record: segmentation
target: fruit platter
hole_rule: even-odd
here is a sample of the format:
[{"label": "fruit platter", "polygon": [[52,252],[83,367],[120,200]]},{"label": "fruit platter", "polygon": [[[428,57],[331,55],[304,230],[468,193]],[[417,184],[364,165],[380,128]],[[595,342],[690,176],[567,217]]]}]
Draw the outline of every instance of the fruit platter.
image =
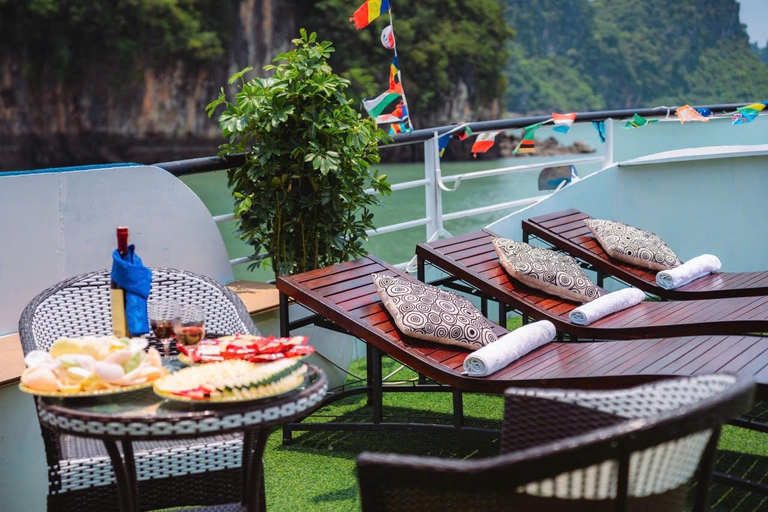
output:
[{"label": "fruit platter", "polygon": [[179,370],[156,381],[153,386],[154,392],[163,398],[185,402],[212,403],[226,403],[259,400],[288,393],[300,387],[308,371],[308,366],[295,359],[288,358],[265,364],[259,364],[237,359],[192,366]]},{"label": "fruit platter", "polygon": [[118,338],[114,336],[91,336],[76,338],[59,338],[52,345],[49,351],[36,350],[29,353],[24,360],[27,367],[21,375],[20,389],[27,393],[44,396],[73,397],[95,396],[125,392],[148,387],[157,379],[167,375],[168,371],[162,364],[161,356],[157,350],[151,347],[147,351],[148,341],[143,338]]},{"label": "fruit platter", "polygon": [[265,363],[306,356],[314,352],[314,347],[307,345],[308,338],[304,336],[298,336],[287,338],[280,337],[237,334],[232,336],[226,336],[214,339],[203,340],[194,345],[176,344],[179,351],[179,360],[183,363],[188,365],[219,362],[230,360],[240,360],[255,363]]}]

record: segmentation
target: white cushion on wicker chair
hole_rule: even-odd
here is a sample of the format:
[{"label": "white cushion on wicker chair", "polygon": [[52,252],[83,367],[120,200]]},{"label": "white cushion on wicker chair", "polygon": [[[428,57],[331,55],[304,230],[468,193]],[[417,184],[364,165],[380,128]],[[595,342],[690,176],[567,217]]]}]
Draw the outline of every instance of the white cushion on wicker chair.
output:
[{"label": "white cushion on wicker chair", "polygon": [[493,243],[501,264],[511,276],[526,285],[565,299],[581,303],[588,302],[597,298],[601,295],[601,290],[591,282],[589,278],[582,270],[577,261],[570,256],[501,237],[493,239]]},{"label": "white cushion on wicker chair", "polygon": [[585,219],[585,223],[608,255],[619,260],[642,267],[660,271],[676,267],[681,263],[673,251],[667,246],[663,240],[653,233],[619,222],[600,219]]},{"label": "white cushion on wicker chair", "polygon": [[494,325],[489,321],[466,299],[454,293],[442,290],[433,286],[403,278],[380,274],[372,274],[372,280],[385,307],[393,317],[398,329],[409,336],[445,344],[460,346],[474,350],[498,340],[492,329]]}]

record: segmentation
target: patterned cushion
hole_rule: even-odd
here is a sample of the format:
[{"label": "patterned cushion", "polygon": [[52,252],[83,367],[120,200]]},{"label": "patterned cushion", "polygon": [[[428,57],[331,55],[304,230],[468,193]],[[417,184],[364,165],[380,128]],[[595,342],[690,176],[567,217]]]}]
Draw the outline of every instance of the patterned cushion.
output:
[{"label": "patterned cushion", "polygon": [[382,300],[385,307],[392,316],[399,330],[411,337],[452,345],[457,345],[474,350],[498,340],[492,329],[493,325],[466,299],[454,293],[442,290],[433,286],[403,278],[380,274],[372,274],[372,278],[378,294]]},{"label": "patterned cushion", "polygon": [[675,254],[657,235],[619,222],[599,219],[586,219],[584,221],[608,255],[619,260],[642,267],[660,271],[676,267],[681,263]]},{"label": "patterned cushion", "polygon": [[601,296],[601,290],[593,284],[574,259],[568,255],[503,238],[494,238],[493,243],[502,265],[511,276],[526,285],[565,299],[582,303],[591,301]]}]

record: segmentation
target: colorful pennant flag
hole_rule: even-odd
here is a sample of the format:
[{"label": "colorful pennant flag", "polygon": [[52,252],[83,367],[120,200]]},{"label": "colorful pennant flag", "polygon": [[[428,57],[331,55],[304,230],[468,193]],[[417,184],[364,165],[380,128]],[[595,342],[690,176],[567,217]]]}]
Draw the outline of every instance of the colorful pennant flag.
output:
[{"label": "colorful pennant flag", "polygon": [[439,154],[440,158],[442,158],[444,154],[450,140],[450,134],[446,134],[444,135],[439,137],[438,140],[438,146]]},{"label": "colorful pennant flag", "polygon": [[680,123],[683,124],[686,122],[691,122],[695,121],[704,122],[710,121],[704,117],[696,110],[692,107],[688,105],[685,105],[676,109],[676,116],[680,119]]},{"label": "colorful pennant flag", "polygon": [[478,153],[484,153],[488,151],[493,146],[495,142],[495,137],[502,131],[491,131],[479,133],[471,149],[474,157],[476,157]]},{"label": "colorful pennant flag", "polygon": [[379,124],[397,123],[406,120],[408,117],[408,113],[407,108],[402,101],[390,114],[383,114],[376,117],[376,123]]},{"label": "colorful pennant flag", "polygon": [[571,126],[574,122],[576,117],[576,113],[562,114],[556,113],[552,113],[552,117],[554,122],[554,126],[553,130],[560,133],[568,133]]},{"label": "colorful pennant flag", "polygon": [[535,131],[544,123],[536,123],[536,124],[529,126],[524,129],[524,133],[521,141],[518,145],[513,151],[513,155],[520,153],[531,153],[535,152]]},{"label": "colorful pennant flag", "polygon": [[694,109],[705,118],[711,117],[713,115],[712,111],[708,108],[702,107],[698,108]]},{"label": "colorful pennant flag", "polygon": [[605,144],[605,122],[603,121],[595,121],[591,123],[597,132],[601,142]]},{"label": "colorful pennant flag", "polygon": [[400,71],[398,58],[395,54],[391,63],[390,70],[390,89],[394,89],[397,83],[396,80]]},{"label": "colorful pennant flag", "polygon": [[464,130],[460,131],[456,134],[459,140],[464,140],[473,135],[473,133],[469,126],[464,126]]},{"label": "colorful pennant flag", "polygon": [[366,0],[354,13],[352,18],[351,16],[348,20],[354,23],[356,29],[359,30],[365,27],[381,15],[389,11],[389,0]]},{"label": "colorful pennant flag", "polygon": [[386,49],[391,50],[395,47],[395,42],[393,30],[392,25],[388,25],[382,30],[380,38],[382,44]]},{"label": "colorful pennant flag", "polygon": [[392,107],[397,101],[401,100],[402,92],[402,88],[400,84],[396,84],[396,87],[392,88],[384,93],[373,99],[369,100],[363,100],[363,105],[370,116],[376,118]]},{"label": "colorful pennant flag", "polygon": [[732,114],[732,123],[735,125],[746,124],[752,122],[765,107],[765,104],[761,103],[755,103],[746,106],[737,108],[737,112]]},{"label": "colorful pennant flag", "polygon": [[636,128],[644,126],[650,124],[658,122],[658,119],[647,119],[637,114],[634,114],[633,118],[626,123],[624,127],[625,129],[632,128]]},{"label": "colorful pennant flag", "polygon": [[403,133],[408,133],[412,131],[412,130],[407,123],[400,123],[396,124],[391,124],[389,130],[389,134],[392,135]]}]

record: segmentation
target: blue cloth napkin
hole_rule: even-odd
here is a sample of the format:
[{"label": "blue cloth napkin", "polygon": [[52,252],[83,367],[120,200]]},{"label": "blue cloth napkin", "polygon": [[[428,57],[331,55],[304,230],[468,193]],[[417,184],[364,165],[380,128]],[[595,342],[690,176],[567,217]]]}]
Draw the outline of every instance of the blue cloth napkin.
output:
[{"label": "blue cloth napkin", "polygon": [[147,301],[151,287],[152,271],[144,266],[139,256],[134,253],[134,245],[129,245],[125,255],[121,256],[117,249],[113,253],[113,262],[111,274],[112,280],[125,290],[126,316],[129,332],[133,336],[145,334],[150,331],[147,309]]}]

